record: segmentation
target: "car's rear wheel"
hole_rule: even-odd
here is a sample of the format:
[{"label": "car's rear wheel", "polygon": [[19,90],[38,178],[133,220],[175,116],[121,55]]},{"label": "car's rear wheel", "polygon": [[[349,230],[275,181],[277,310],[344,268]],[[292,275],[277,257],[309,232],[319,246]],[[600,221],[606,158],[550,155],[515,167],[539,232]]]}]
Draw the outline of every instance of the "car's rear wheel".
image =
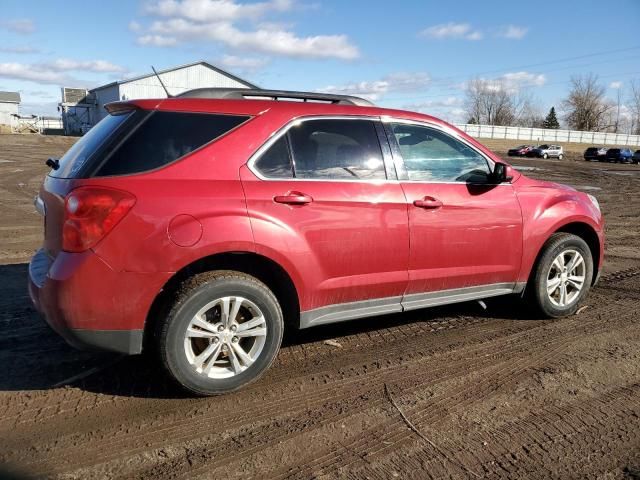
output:
[{"label": "car's rear wheel", "polygon": [[275,359],[281,343],[283,331],[283,318],[281,309],[276,298],[266,285],[250,275],[231,271],[217,271],[197,275],[183,285],[169,314],[160,326],[159,341],[159,351],[162,362],[169,374],[184,388],[198,395],[215,395],[234,391],[256,380],[265,372]]},{"label": "car's rear wheel", "polygon": [[563,159],[563,154],[559,154],[558,159],[561,160]]},{"label": "car's rear wheel", "polygon": [[551,236],[543,248],[530,283],[530,287],[533,301],[543,314],[549,317],[556,318],[573,314],[589,291],[593,274],[593,260],[590,249],[583,239],[575,235],[567,233],[558,233]]}]

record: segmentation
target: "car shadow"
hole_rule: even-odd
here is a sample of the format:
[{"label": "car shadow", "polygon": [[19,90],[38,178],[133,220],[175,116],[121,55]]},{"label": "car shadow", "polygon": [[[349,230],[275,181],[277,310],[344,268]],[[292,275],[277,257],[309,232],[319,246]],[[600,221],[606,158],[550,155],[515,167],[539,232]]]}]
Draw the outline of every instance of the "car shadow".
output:
[{"label": "car shadow", "polygon": [[[67,345],[44,321],[32,306],[27,290],[28,264],[16,264],[12,265],[0,265],[0,275],[6,293],[0,301],[0,363],[4,368],[0,369],[0,391],[23,391],[52,389],[69,386],[101,394],[150,398],[182,398],[190,396],[180,389],[163,373],[153,352],[144,355],[128,357],[111,354],[77,350]],[[537,320],[536,315],[524,308],[518,299],[509,297],[487,300],[488,309],[482,308],[478,302],[470,302],[403,313],[387,315],[287,332],[283,341],[283,348],[287,348],[332,339],[337,341],[346,336],[420,322],[436,324],[460,317],[485,319],[526,320]]]}]

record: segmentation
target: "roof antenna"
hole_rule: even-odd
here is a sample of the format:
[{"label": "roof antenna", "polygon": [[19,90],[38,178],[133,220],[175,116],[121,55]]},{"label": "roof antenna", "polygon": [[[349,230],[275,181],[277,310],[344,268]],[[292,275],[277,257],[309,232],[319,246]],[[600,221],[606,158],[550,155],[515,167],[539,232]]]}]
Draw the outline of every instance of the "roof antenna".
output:
[{"label": "roof antenna", "polygon": [[167,98],[173,98],[173,95],[170,94],[165,85],[161,79],[161,78],[153,66],[151,66],[151,68],[158,79],[165,92],[167,96]]}]

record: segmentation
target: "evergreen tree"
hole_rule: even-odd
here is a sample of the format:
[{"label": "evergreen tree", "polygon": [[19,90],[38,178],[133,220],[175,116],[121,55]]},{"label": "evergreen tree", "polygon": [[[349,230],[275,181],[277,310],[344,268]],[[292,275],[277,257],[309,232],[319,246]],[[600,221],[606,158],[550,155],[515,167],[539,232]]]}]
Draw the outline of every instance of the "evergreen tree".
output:
[{"label": "evergreen tree", "polygon": [[543,123],[543,128],[548,129],[559,129],[560,127],[556,114],[555,109],[556,108],[552,107],[551,108]]}]

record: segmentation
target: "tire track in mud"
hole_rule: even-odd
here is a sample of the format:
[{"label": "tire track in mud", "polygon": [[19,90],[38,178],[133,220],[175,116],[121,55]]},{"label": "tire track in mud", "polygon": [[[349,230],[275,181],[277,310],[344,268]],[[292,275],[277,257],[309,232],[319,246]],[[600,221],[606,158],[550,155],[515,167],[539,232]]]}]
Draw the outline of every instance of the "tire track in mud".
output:
[{"label": "tire track in mud", "polygon": [[[283,390],[277,393],[273,401],[259,408],[249,404],[247,408],[252,414],[247,420],[245,411],[240,411],[232,418],[218,410],[224,410],[224,406],[215,405],[214,411],[191,418],[186,426],[184,415],[171,422],[162,421],[160,429],[144,432],[134,439],[130,436],[101,443],[101,453],[108,452],[109,457],[116,457],[120,455],[117,446],[128,453],[133,453],[127,444],[132,442],[137,445],[152,439],[158,447],[167,444],[167,438],[173,443],[196,438],[199,432],[210,433],[209,425],[214,424],[222,430],[228,425],[249,421],[254,423],[261,418],[270,419],[282,411],[282,393],[286,393],[288,386],[284,385]],[[375,378],[400,372],[406,369],[407,356],[385,366],[385,360],[375,360],[355,368],[347,367],[334,375],[339,380],[325,379],[317,379],[321,382],[325,380],[333,381],[324,387],[315,380],[312,393],[302,392],[287,396],[287,415],[290,416],[309,409],[316,408],[332,400],[339,400],[343,397],[353,395],[354,389],[364,389],[365,394],[370,388],[370,384]],[[431,356],[423,350],[417,350],[410,357],[428,362]],[[62,455],[59,459],[67,458],[78,460],[79,448],[77,453],[72,450],[68,455]],[[485,342],[477,347],[483,351],[490,351],[495,348]],[[71,439],[74,443],[82,445],[86,439],[79,437]],[[492,334],[504,334],[504,330],[495,325]],[[83,461],[88,460],[90,452],[82,448]],[[196,422],[203,425],[199,430],[191,424]],[[424,371],[420,370],[414,374],[422,377]],[[138,451],[148,450],[150,446],[146,445]],[[467,336],[459,342],[473,340]],[[25,447],[31,438],[24,438]],[[417,339],[416,343],[424,342],[426,339]],[[20,443],[13,442],[15,447],[20,447]],[[95,458],[96,462],[107,458]],[[398,347],[392,346],[388,350],[394,350]],[[493,361],[492,358],[487,358],[485,362]],[[118,428],[119,432],[122,436],[122,428]],[[449,367],[440,367],[444,370]],[[105,433],[106,438],[111,437]],[[129,425],[129,429],[135,429]]]},{"label": "tire track in mud", "polygon": [[[230,449],[237,454],[241,454],[244,456],[263,450],[272,444],[264,439],[263,432],[259,432],[254,438],[254,444],[246,445],[250,448],[244,450],[239,447],[238,443],[246,442],[246,437],[240,441],[236,438],[229,441]],[[193,458],[196,457],[208,458],[214,449],[217,456],[221,454],[220,450],[221,446],[218,442],[213,442],[216,446],[207,450],[206,446],[201,452],[190,450],[188,467],[184,464],[185,472],[188,476],[198,473],[192,469]],[[384,381],[380,380],[375,388],[367,392],[365,396],[369,401],[365,404],[367,408],[371,408],[372,404],[380,403],[385,401],[380,395],[382,382]],[[415,377],[423,378],[423,373],[424,369],[420,368],[414,377],[408,378],[401,385],[403,389],[415,387],[416,385],[433,384],[435,380],[430,378],[422,383],[415,383]],[[213,464],[209,462],[202,467],[209,471],[217,466],[218,464],[223,465],[230,462],[227,458]],[[323,416],[324,421],[315,425],[305,425],[306,431],[312,426],[316,428],[323,424],[337,420],[338,418]],[[554,351],[556,353],[573,340],[566,337]],[[177,460],[170,470],[174,475],[181,463],[186,463],[182,460]],[[140,475],[143,477],[148,476],[153,477],[157,472],[156,467],[152,467],[150,471]],[[530,364],[526,363],[528,356],[525,349],[524,357],[525,366],[521,367],[523,372],[530,369]],[[506,365],[501,366],[508,372],[512,368],[510,365],[512,358],[502,362]],[[275,438],[276,443],[281,441],[289,436],[276,433]],[[504,375],[501,375],[502,370],[498,370],[495,377],[497,379],[503,378],[501,383],[504,383]],[[376,432],[367,432],[366,436],[380,437]],[[294,436],[302,433],[298,429],[292,428]],[[450,368],[456,368],[449,362],[443,369]],[[461,362],[461,369],[469,368],[464,362]],[[323,405],[323,410],[333,410],[326,405]],[[510,354],[511,352],[503,349],[502,354]],[[340,405],[341,397],[336,400],[336,405]],[[356,412],[361,406],[357,405],[353,408]],[[489,385],[488,388],[495,388],[495,385]],[[367,378],[370,382],[376,379]],[[525,343],[528,345],[529,339],[526,339]],[[405,429],[404,425],[400,425],[400,428]],[[357,394],[359,392],[354,392],[353,395]],[[347,412],[348,415],[354,412]],[[454,378],[449,375],[449,379]],[[474,388],[478,385],[474,383]],[[473,402],[473,399],[468,400]]]}]

